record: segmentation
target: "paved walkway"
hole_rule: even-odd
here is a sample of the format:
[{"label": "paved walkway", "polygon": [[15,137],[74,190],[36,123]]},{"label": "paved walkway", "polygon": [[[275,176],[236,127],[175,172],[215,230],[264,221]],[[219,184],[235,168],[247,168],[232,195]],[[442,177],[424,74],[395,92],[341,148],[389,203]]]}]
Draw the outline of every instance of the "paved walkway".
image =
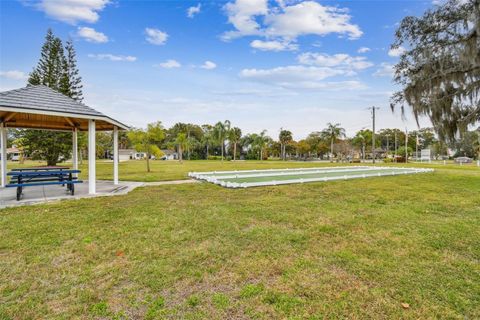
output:
[{"label": "paved walkway", "polygon": [[66,192],[66,188],[59,186],[48,186],[26,187],[21,200],[16,202],[16,188],[0,188],[0,208],[27,205],[31,205],[57,201],[64,200],[68,200],[106,196],[112,196],[126,194],[139,187],[186,184],[195,183],[200,182],[196,180],[187,179],[185,180],[180,180],[153,182],[142,182],[120,181],[119,185],[114,185],[112,181],[104,181],[98,180],[96,185],[97,193],[93,195],[88,194],[88,181],[75,185],[75,195],[73,196]]}]

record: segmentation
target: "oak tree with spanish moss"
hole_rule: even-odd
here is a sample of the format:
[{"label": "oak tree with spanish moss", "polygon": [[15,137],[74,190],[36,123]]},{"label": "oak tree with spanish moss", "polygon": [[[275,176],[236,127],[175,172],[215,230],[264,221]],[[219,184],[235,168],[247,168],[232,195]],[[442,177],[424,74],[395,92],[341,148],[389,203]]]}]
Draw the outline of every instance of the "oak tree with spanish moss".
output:
[{"label": "oak tree with spanish moss", "polygon": [[402,20],[396,32],[396,39],[391,49],[398,49],[402,47],[406,49],[395,66],[394,82],[403,88],[394,94],[391,101],[392,110],[399,108],[405,113],[405,107],[409,106],[418,122],[420,115],[429,117],[436,131],[442,140],[453,140],[468,129],[468,127],[480,121],[480,0],[450,0],[441,5],[428,11],[421,17],[408,16]]}]

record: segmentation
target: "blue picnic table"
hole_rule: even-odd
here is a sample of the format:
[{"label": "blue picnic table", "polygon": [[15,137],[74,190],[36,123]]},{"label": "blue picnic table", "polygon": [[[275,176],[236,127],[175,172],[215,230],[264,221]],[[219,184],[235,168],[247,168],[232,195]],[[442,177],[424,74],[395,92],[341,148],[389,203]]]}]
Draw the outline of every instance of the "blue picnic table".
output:
[{"label": "blue picnic table", "polygon": [[23,188],[33,186],[58,185],[67,186],[67,191],[73,196],[75,189],[74,185],[83,182],[73,175],[82,172],[79,170],[73,170],[67,167],[47,166],[45,167],[22,168],[12,169],[7,175],[11,177],[9,184],[5,185],[10,188],[17,187],[16,198],[18,202],[21,198],[23,193]]}]

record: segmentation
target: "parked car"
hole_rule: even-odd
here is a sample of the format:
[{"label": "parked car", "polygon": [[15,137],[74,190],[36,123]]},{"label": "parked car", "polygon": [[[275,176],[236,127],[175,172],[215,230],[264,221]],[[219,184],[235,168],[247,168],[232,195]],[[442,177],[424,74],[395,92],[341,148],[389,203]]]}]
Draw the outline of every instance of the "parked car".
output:
[{"label": "parked car", "polygon": [[455,163],[472,163],[473,161],[474,160],[468,157],[458,157],[456,158],[455,159]]}]

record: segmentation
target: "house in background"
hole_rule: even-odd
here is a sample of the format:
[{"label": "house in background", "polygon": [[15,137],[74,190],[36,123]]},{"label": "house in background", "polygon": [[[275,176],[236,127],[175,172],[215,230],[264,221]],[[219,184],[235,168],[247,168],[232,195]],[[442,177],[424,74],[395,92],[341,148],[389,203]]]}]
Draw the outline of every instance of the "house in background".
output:
[{"label": "house in background", "polygon": [[[147,155],[145,152],[138,152],[134,149],[119,149],[119,160],[121,161],[134,160],[141,160],[146,159]],[[178,155],[175,151],[171,150],[161,150],[163,154],[159,159],[162,160],[178,160]],[[152,160],[158,159],[153,155],[151,155],[150,158]]]},{"label": "house in background", "polygon": [[7,154],[7,159],[11,160],[12,161],[20,161],[22,151],[14,145],[10,148],[7,148],[6,152]]},{"label": "house in background", "polygon": [[132,159],[132,155],[136,152],[135,151],[134,149],[119,149],[119,161],[127,161],[131,159]]},{"label": "house in background", "polygon": [[134,151],[131,156],[131,159],[134,160],[139,160],[146,159],[146,153],[144,152],[138,152]]},{"label": "house in background", "polygon": [[162,158],[161,156],[160,159],[161,160],[178,160],[178,155],[175,151],[171,150],[168,150],[164,149],[166,150],[161,150],[163,154]]},{"label": "house in background", "polygon": [[[136,151],[132,153],[131,158],[133,160],[142,160],[147,158],[147,153],[143,152],[136,152]],[[155,155],[151,154],[149,158],[150,160],[154,160],[156,159]]]}]

